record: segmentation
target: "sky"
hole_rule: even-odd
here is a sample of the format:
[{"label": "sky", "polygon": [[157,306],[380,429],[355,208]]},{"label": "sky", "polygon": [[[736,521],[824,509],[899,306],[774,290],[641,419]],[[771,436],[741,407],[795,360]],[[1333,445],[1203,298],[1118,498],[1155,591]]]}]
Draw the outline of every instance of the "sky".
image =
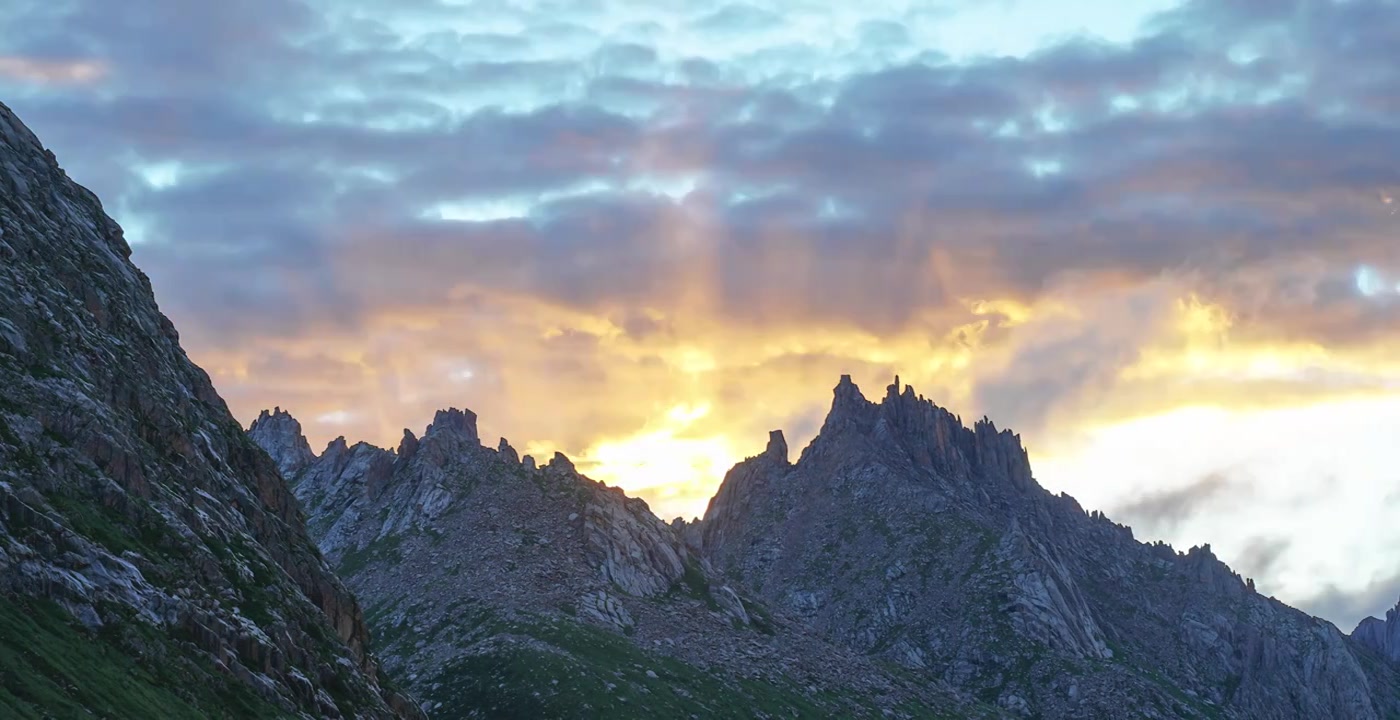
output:
[{"label": "sky", "polygon": [[1203,542],[1264,591],[1349,629],[1400,600],[1400,253],[1400,3],[1393,0],[1027,0],[833,3],[810,0],[253,0],[231,3],[10,0],[0,28],[0,96],[118,220],[187,349],[245,423],[267,406],[293,411],[317,449],[337,435],[393,447],[406,427],[419,433],[440,406],[473,408],[488,443],[503,435],[524,453],[566,452],[585,473],[645,498],[662,517],[699,515],[726,470],[782,428],[795,450],[813,438],[840,373],[878,390],[896,375],[967,419],[986,415],[1023,435],[1038,481],[1180,550]]}]

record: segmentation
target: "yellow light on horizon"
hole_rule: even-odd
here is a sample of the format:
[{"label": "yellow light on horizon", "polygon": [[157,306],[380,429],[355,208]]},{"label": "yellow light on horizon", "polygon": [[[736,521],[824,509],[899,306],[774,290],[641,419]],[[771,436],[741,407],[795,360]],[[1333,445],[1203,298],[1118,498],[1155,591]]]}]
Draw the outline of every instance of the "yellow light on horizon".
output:
[{"label": "yellow light on horizon", "polygon": [[709,404],[691,405],[681,404],[675,406],[668,411],[667,418],[672,422],[684,427],[709,414],[711,407]]},{"label": "yellow light on horizon", "polygon": [[689,518],[701,515],[720,478],[740,459],[727,436],[677,437],[677,429],[668,428],[642,433],[619,440],[602,442],[587,451],[579,463],[579,469],[590,477],[648,500],[659,517],[681,516]]}]

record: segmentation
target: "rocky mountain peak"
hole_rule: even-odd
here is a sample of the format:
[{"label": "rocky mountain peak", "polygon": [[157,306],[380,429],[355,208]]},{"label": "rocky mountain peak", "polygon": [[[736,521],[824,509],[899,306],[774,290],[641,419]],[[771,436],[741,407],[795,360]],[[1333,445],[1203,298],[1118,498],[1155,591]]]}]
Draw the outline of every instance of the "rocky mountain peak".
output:
[{"label": "rocky mountain peak", "polygon": [[316,457],[303,433],[301,424],[288,412],[284,411],[278,406],[271,411],[264,409],[254,421],[248,431],[249,437],[266,450],[276,463],[283,476],[289,478],[314,461]]},{"label": "rocky mountain peak", "polygon": [[694,524],[683,523],[676,527],[689,544],[697,547],[722,546],[731,536],[743,533],[747,528],[746,521],[753,499],[769,492],[773,483],[794,466],[790,463],[787,444],[782,430],[772,430],[769,435],[769,440],[764,452],[743,461],[729,470],[715,495],[710,499],[702,522]]},{"label": "rocky mountain peak", "polygon": [[849,374],[842,374],[833,392],[833,402],[823,427],[823,432],[840,427],[845,424],[855,421],[867,413],[871,405],[854,382]]},{"label": "rocky mountain peak", "polygon": [[[473,709],[520,705],[519,717],[593,717],[590,708],[550,712],[531,704],[536,687],[530,686],[525,703],[491,704],[470,693],[477,676],[456,675],[455,662],[511,654],[542,622],[550,634],[524,643],[527,652],[575,638],[587,644],[578,651],[586,673],[606,673],[606,717],[691,717],[650,703],[674,673],[733,674],[751,683],[788,683],[783,675],[821,673],[809,682],[827,686],[840,681],[885,685],[864,660],[796,629],[778,633],[779,622],[708,571],[705,560],[691,550],[699,525],[662,523],[643,501],[581,475],[565,455],[556,452],[542,471],[516,458],[516,450],[504,439],[494,448],[460,442],[461,433],[444,432],[440,417],[409,462],[385,461],[394,454],[360,443],[342,455],[327,453],[302,472],[295,488],[326,557],[340,568],[390,638],[385,665],[449,717],[498,717],[500,713]],[[594,668],[596,645],[618,652],[636,637],[635,663],[652,696],[627,698],[640,706],[637,713],[620,713],[611,699],[624,683],[608,664]],[[787,467],[786,442],[778,431],[754,462],[766,468]],[[685,701],[707,692],[705,707],[736,691],[683,687]],[[542,696],[564,692],[573,670],[555,674]],[[743,709],[727,707],[700,717],[744,717]],[[490,676],[490,687],[500,691],[521,680]],[[696,666],[642,654],[654,652],[684,658]],[[551,652],[538,666],[571,656]],[[833,709],[824,716],[861,717]],[[940,694],[915,688],[909,695]],[[818,649],[793,650],[791,642]]]},{"label": "rocky mountain peak", "polygon": [[425,438],[436,433],[449,432],[463,437],[473,443],[480,443],[477,428],[477,415],[470,410],[453,408],[437,411],[432,423],[425,432]]},{"label": "rocky mountain peak", "polygon": [[947,479],[966,479],[974,477],[998,481],[1008,489],[1023,492],[1034,487],[1027,453],[1018,435],[1006,430],[999,431],[991,421],[985,418],[970,428],[963,425],[961,418],[920,395],[909,385],[902,385],[897,375],[878,404],[868,401],[848,375],[842,375],[834,391],[832,407],[812,448],[819,452],[846,454],[855,451],[852,442],[879,456],[902,457]]},{"label": "rocky mountain peak", "polygon": [[788,457],[788,446],[782,430],[779,429],[770,431],[769,440],[764,453],[767,456],[786,464],[789,462]]},{"label": "rocky mountain peak", "polygon": [[[1362,624],[1350,642],[1334,629],[1256,593],[1202,544],[1185,552],[1134,542],[1130,530],[1034,484],[1020,438],[984,417],[969,426],[896,378],[873,403],[844,375],[833,392],[832,411],[818,436],[792,464],[783,432],[771,431],[765,449],[730,469],[701,521],[661,523],[642,500],[588,479],[560,452],[540,471],[503,438],[493,450],[475,439],[475,415],[442,410],[415,451],[408,432],[398,455],[363,444],[324,455],[302,472],[295,487],[325,556],[339,565],[393,641],[386,668],[447,713],[463,701],[452,658],[481,659],[565,637],[558,630],[613,633],[618,647],[661,652],[742,673],[778,666],[786,675],[813,657],[832,658],[814,688],[862,677],[884,686],[906,675],[924,690],[955,686],[986,713],[963,713],[947,703],[953,717],[1120,718],[1125,707],[1155,718],[1342,717],[1375,720],[1400,713],[1400,668],[1352,654],[1393,647],[1400,613]],[[555,686],[499,677],[493,687],[518,691],[517,701],[560,692]],[[892,676],[860,664],[845,652],[904,668]],[[542,621],[549,632],[518,645],[520,630]],[[848,708],[810,716],[864,717],[863,710]],[[675,716],[745,717],[740,709]],[[641,671],[648,682],[668,677]]]},{"label": "rocky mountain peak", "polygon": [[570,459],[561,452],[556,451],[547,465],[546,468],[552,469],[569,473],[577,473],[576,468]]},{"label": "rocky mountain peak", "polygon": [[[899,376],[895,374],[893,382],[887,386],[884,402],[889,402],[900,398],[900,389],[901,385]],[[912,387],[905,386],[906,390],[912,393]]]},{"label": "rocky mountain peak", "polygon": [[1369,617],[1362,620],[1351,634],[1352,639],[1382,655],[1393,662],[1400,663],[1400,602],[1395,607],[1388,611],[1384,620],[1374,617]]},{"label": "rocky mountain peak", "polygon": [[403,435],[397,450],[397,454],[401,461],[406,462],[411,461],[418,449],[420,441],[409,428],[404,428]]},{"label": "rocky mountain peak", "polygon": [[328,443],[326,448],[321,454],[322,457],[333,455],[338,455],[346,453],[349,447],[346,437],[342,435],[333,439]]},{"label": "rocky mountain peak", "polygon": [[506,438],[502,437],[499,442],[497,451],[501,459],[513,464],[518,464],[520,460],[518,453],[510,444]]},{"label": "rocky mountain peak", "polygon": [[[1330,717],[1381,718],[1397,703],[1392,679],[1397,670],[1358,661],[1342,636],[1312,618],[1256,593],[1204,544],[1184,553],[1134,542],[1131,532],[1065,496],[1050,495],[1034,481],[1020,437],[984,418],[969,426],[895,378],[877,404],[866,400],[849,376],[840,377],[823,429],[793,465],[774,462],[769,452],[742,462],[727,474],[697,529],[687,522],[672,525],[721,576],[833,638],[918,672],[928,670],[1018,716],[1056,718],[1121,717],[1123,708],[1133,708],[1135,717]],[[1363,623],[1355,639],[1393,657],[1400,644],[1399,609],[1386,620]],[[1058,685],[1046,662],[1051,656],[1081,667],[1072,684]],[[1138,675],[1138,668],[1153,668],[1154,676]]]}]

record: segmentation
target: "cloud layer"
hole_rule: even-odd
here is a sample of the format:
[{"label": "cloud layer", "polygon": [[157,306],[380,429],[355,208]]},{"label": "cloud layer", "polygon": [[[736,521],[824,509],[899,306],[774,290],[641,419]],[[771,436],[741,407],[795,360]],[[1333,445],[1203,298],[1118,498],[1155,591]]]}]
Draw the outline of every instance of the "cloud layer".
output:
[{"label": "cloud layer", "polygon": [[[772,426],[803,442],[817,427],[838,373],[879,383],[896,372],[954,409],[1022,430],[1057,485],[1124,511],[1157,502],[1171,520],[1154,531],[1173,540],[1209,541],[1225,527],[1189,521],[1233,500],[1188,484],[1238,460],[1217,447],[1194,474],[1149,481],[1097,468],[1093,433],[1196,406],[1250,414],[1378,397],[1400,404],[1400,113],[1400,5],[1390,0],[1088,4],[1081,19],[1029,0],[978,5],[871,2],[835,15],[821,3],[655,3],[414,0],[410,2],[52,3],[18,0],[24,34],[0,39],[0,92],[119,220],[192,353],[243,417],[273,403],[293,409],[320,443],[339,433],[389,444],[445,404],[470,405],[491,429],[539,452],[562,448],[597,475],[641,493],[663,512],[696,512],[729,462],[758,451]],[[1277,539],[1284,511],[1259,514],[1235,555],[1302,601],[1310,588],[1366,591],[1374,579],[1316,557],[1370,549],[1357,538],[1319,550],[1295,537]],[[1337,481],[1385,496],[1400,477],[1363,466]],[[1288,476],[1300,488],[1322,477]]]}]

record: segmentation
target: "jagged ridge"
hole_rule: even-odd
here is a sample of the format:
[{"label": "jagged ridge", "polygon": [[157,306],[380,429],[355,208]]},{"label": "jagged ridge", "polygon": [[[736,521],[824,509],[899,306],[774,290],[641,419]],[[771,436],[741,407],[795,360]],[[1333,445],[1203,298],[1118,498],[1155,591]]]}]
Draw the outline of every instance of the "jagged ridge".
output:
[{"label": "jagged ridge", "polygon": [[1053,496],[1035,484],[1019,438],[984,419],[968,429],[955,416],[895,381],[879,403],[868,402],[847,376],[835,388],[832,409],[819,435],[792,466],[766,454],[746,461],[728,473],[698,529],[703,555],[763,601],[798,614],[829,637],[938,677],[1012,712],[1050,718],[1119,717],[1125,707],[1146,717],[1382,718],[1396,712],[1398,687],[1394,669],[1369,662],[1332,626],[1261,595],[1202,546],[1180,554],[1165,546],[1136,543],[1129,529],[1083,509],[1069,496]]},{"label": "jagged ridge", "polygon": [[[792,464],[782,431],[773,431],[765,451],[730,470],[700,522],[673,521],[667,534],[643,503],[581,478],[561,455],[538,473],[503,440],[496,452],[480,447],[473,422],[450,421],[461,441],[443,448],[423,467],[421,445],[408,430],[397,454],[360,444],[355,452],[379,459],[349,470],[342,439],[299,477],[302,498],[353,495],[355,500],[309,504],[328,513],[322,547],[356,562],[346,572],[367,597],[392,598],[391,588],[443,584],[441,606],[467,596],[478,610],[466,629],[442,615],[422,624],[398,607],[376,606],[377,622],[392,627],[431,625],[463,646],[454,629],[487,644],[500,637],[479,630],[495,612],[509,615],[514,629],[558,621],[565,606],[607,628],[660,643],[684,627],[688,639],[667,652],[703,667],[717,656],[741,668],[756,658],[724,649],[734,638],[698,622],[695,606],[658,612],[637,598],[666,596],[695,578],[711,608],[738,626],[780,628],[767,661],[815,653],[843,657],[832,676],[848,677],[867,655],[904,667],[896,673],[875,664],[858,671],[877,685],[900,687],[898,677],[953,690],[919,707],[886,703],[883,709],[910,718],[945,711],[1053,718],[1118,718],[1127,707],[1140,717],[1223,718],[1387,717],[1398,708],[1396,667],[1374,659],[1362,645],[1384,643],[1373,622],[1352,642],[1331,626],[1264,596],[1215,557],[1207,544],[1180,554],[1164,544],[1143,545],[1124,527],[1036,484],[1020,438],[984,419],[971,426],[895,380],[879,403],[867,401],[848,376],[841,377],[822,431]],[[399,673],[442,662],[417,645],[405,651]],[[622,580],[607,564],[631,561],[650,582]],[[514,678],[502,686],[535,693],[541,678]],[[505,545],[472,544],[502,528],[510,523]],[[623,514],[607,517],[590,507],[600,497]],[[626,513],[636,534],[607,532]],[[786,710],[802,714],[800,692],[785,699]],[[374,557],[374,546],[393,542],[393,557]],[[493,589],[483,611],[478,605],[481,586]],[[521,556],[509,533],[535,550]],[[633,546],[640,535],[663,553]],[[439,536],[447,552],[418,539]],[[543,587],[527,579],[533,572],[551,581]],[[445,579],[471,570],[471,582]]]},{"label": "jagged ridge", "polygon": [[[249,438],[267,451],[277,464],[280,472],[286,478],[294,477],[299,471],[315,460],[315,455],[303,434],[300,423],[288,413],[278,407],[270,412],[263,410],[248,431]],[[278,445],[283,440],[286,444]]]},{"label": "jagged ridge", "polygon": [[[988,716],[996,714],[935,684],[890,676],[858,653],[834,646],[730,587],[686,544],[683,524],[663,524],[642,501],[583,477],[562,453],[540,468],[503,440],[495,450],[482,446],[470,411],[441,410],[421,439],[406,429],[397,452],[337,439],[295,479],[296,492],[305,504],[322,548],[368,605],[371,622],[386,641],[386,667],[447,717],[498,717],[508,707],[523,708],[521,716],[693,717],[732,718],[763,708],[779,717],[882,717],[885,709],[899,717]],[[785,463],[786,446],[781,433],[773,434],[766,454]],[[265,439],[271,448],[296,446],[295,438]],[[578,685],[578,677],[597,678],[597,686]]]}]

